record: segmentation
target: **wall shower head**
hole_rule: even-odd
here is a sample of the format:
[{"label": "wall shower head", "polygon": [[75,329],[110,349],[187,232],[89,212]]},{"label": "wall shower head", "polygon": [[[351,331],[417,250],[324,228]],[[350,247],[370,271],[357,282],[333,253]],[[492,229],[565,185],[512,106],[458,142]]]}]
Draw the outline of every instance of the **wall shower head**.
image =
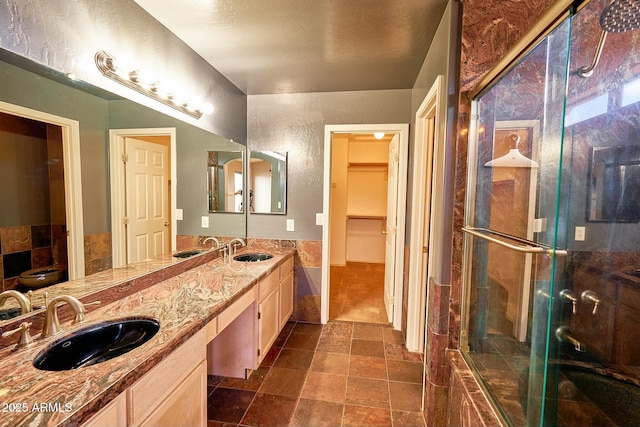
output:
[{"label": "wall shower head", "polygon": [[585,78],[590,77],[598,63],[606,38],[608,32],[621,33],[634,30],[640,28],[640,0],[612,0],[606,8],[602,12],[600,18],[600,25],[602,30],[592,63],[588,66],[583,66],[578,69],[578,76]]},{"label": "wall shower head", "polygon": [[613,0],[603,11],[600,17],[600,24],[603,30],[608,32],[619,33],[635,30],[640,28],[640,0]]}]

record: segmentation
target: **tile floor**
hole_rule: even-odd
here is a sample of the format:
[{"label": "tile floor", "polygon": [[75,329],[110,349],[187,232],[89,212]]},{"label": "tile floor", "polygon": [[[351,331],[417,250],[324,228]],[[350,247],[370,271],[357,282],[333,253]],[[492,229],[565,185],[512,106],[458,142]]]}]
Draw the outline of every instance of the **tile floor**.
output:
[{"label": "tile floor", "polygon": [[330,266],[330,319],[374,323],[387,324],[388,320],[384,303],[384,264],[364,263],[356,263],[350,262],[345,266]]},{"label": "tile floor", "polygon": [[282,426],[318,427],[385,426],[425,426],[421,410],[422,388],[422,362],[418,354],[408,352],[404,346],[401,333],[386,325],[338,321],[334,320],[325,325],[288,322],[259,368],[247,380],[209,376],[208,427],[249,426],[253,427]]}]

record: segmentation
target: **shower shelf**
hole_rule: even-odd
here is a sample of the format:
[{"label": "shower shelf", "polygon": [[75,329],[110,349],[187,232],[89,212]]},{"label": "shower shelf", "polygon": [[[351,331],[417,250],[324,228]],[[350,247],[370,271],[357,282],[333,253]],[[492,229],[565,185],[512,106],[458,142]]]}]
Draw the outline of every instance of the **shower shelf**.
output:
[{"label": "shower shelf", "polygon": [[[551,255],[566,256],[567,252],[566,250],[556,249],[540,245],[534,242],[519,238],[495,231],[483,228],[467,227],[463,227],[462,231],[488,241],[498,244],[502,246],[522,253],[543,254]],[[489,235],[491,234],[515,241],[522,244],[520,245],[515,245],[498,239]]]}]

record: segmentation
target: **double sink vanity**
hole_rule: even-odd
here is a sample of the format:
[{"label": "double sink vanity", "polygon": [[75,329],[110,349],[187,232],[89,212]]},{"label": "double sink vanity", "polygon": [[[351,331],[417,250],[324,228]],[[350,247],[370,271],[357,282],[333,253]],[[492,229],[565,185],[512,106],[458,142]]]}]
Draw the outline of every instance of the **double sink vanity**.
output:
[{"label": "double sink vanity", "polygon": [[[206,426],[207,374],[246,377],[258,367],[293,311],[293,284],[294,248],[244,247],[233,255],[223,253],[228,249],[195,250],[188,256],[178,257],[169,255],[50,287],[47,319],[59,311],[61,330],[47,337],[41,336],[45,315],[34,312],[4,323],[2,332],[18,329],[13,335],[2,337],[0,376],[0,425],[29,426],[162,426]],[[35,338],[31,344],[17,347],[18,336],[25,336],[25,328]],[[67,296],[78,292],[81,287],[83,295],[76,298]],[[37,301],[43,295],[36,293],[32,298]]]}]

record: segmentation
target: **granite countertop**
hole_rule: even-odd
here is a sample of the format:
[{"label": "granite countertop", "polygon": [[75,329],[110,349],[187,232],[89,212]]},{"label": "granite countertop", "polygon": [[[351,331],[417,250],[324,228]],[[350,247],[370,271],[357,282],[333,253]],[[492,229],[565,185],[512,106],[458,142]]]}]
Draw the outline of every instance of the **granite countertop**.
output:
[{"label": "granite countertop", "polygon": [[[275,255],[272,259],[255,263],[226,262],[221,258],[214,259],[136,292],[95,307],[87,307],[86,322],[74,325],[62,321],[63,334],[39,340],[39,328],[32,333],[37,342],[32,347],[16,350],[11,347],[0,350],[0,426],[64,426],[79,425],[127,388],[176,348],[201,329],[234,301],[249,290],[283,261],[293,255],[294,250],[287,248],[262,248],[250,247],[239,250],[237,254],[262,251]],[[154,317],[161,325],[159,332],[145,344],[121,356],[98,364],[69,371],[54,372],[37,370],[32,364],[34,357],[49,344],[74,331],[102,321],[124,318],[125,317]]]}]

